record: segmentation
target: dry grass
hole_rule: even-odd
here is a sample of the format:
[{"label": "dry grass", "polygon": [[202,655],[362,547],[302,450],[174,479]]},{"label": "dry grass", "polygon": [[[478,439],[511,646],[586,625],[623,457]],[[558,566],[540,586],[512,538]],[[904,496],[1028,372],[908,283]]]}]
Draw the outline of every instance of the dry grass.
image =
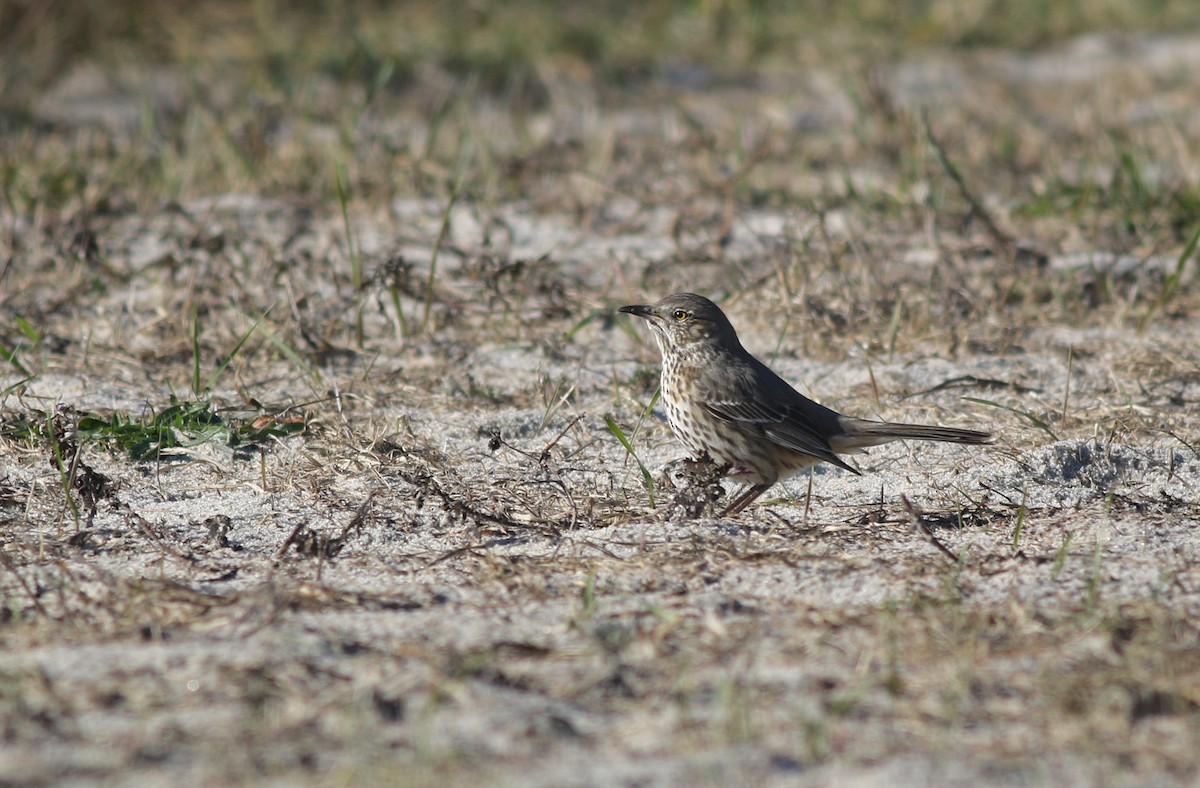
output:
[{"label": "dry grass", "polygon": [[[557,784],[811,781],[1189,783],[1200,768],[1200,555],[1192,524],[1199,513],[1196,213],[1200,200],[1194,38],[1134,35],[1179,28],[1189,3],[1029,3],[918,3],[895,25],[874,4],[646,3],[629,14],[565,12],[555,4],[407,4],[393,8],[208,4],[188,15],[154,2],[80,10],[20,3],[1,6],[3,209],[0,213],[0,644],[0,771],[18,781],[83,780],[386,782],[402,771],[413,784],[459,781]],[[698,493],[672,487],[673,441],[661,420],[644,414],[657,386],[655,351],[612,308],[686,287],[721,300],[751,348],[807,391],[855,414],[992,426],[1000,443],[981,453],[899,447],[861,459],[862,479],[826,472],[779,489],[736,523],[688,519]],[[639,466],[614,433],[624,434],[655,483],[652,508]],[[1072,37],[1118,26],[1127,37]]]}]

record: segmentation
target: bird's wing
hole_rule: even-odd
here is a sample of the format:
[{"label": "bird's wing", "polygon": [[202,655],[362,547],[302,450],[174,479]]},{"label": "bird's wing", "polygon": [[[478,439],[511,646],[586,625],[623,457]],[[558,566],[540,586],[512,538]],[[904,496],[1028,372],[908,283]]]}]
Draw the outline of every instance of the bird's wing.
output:
[{"label": "bird's wing", "polygon": [[[705,400],[704,406],[714,417],[762,435],[781,446],[793,451],[812,456],[856,473],[857,471],[838,457],[808,411],[814,408],[823,415],[826,409],[816,403],[804,402],[796,404],[768,405],[759,401],[742,398],[734,400]],[[837,415],[829,411],[835,419]]]}]

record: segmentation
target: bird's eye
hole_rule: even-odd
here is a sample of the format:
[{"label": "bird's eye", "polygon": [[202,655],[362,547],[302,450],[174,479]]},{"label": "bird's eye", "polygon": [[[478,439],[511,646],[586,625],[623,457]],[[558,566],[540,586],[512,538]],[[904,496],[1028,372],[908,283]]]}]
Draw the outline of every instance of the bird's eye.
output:
[{"label": "bird's eye", "polygon": [[689,315],[686,311],[681,309],[676,309],[672,314],[673,318],[678,321],[682,321],[686,319]]}]

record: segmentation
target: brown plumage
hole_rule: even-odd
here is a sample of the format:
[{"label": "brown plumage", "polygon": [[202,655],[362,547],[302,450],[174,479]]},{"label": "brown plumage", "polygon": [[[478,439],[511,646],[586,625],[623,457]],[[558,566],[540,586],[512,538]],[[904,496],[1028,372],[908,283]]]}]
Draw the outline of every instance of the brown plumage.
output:
[{"label": "brown plumage", "polygon": [[957,428],[873,421],[844,416],[803,396],[743,348],[733,327],[722,311],[712,301],[689,292],[667,296],[653,305],[629,305],[618,310],[647,320],[662,354],[661,395],[671,429],[696,459],[707,459],[725,468],[727,475],[751,485],[732,501],[725,514],[730,516],[743,510],[776,482],[824,461],[858,474],[837,455],[897,440],[910,439],[972,444],[991,443],[991,433]]}]

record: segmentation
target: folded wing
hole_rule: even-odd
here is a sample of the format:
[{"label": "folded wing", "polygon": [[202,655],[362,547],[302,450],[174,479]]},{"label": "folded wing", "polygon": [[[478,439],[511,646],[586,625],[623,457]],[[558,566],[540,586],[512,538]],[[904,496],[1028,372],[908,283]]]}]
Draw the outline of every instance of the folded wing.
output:
[{"label": "folded wing", "polygon": [[[808,411],[813,408],[819,409],[818,415],[827,410],[816,403],[801,403],[811,407],[807,408],[794,405],[767,405],[761,402],[746,400],[730,400],[718,401],[710,400],[703,403],[706,410],[716,418],[734,425],[743,430],[764,436],[780,446],[795,452],[811,456],[858,474],[857,470],[840,459],[834,452],[821,430]],[[829,411],[835,419],[837,414]]]}]

